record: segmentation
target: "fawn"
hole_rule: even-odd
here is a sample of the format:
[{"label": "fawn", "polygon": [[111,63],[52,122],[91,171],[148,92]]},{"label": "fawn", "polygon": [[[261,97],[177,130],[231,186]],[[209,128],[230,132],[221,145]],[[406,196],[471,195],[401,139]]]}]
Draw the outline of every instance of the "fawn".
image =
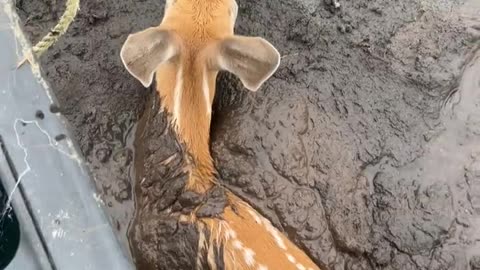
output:
[{"label": "fawn", "polygon": [[[192,162],[186,190],[205,194],[216,185],[215,170],[209,147],[211,112],[217,74],[221,70],[227,71],[237,76],[248,90],[257,91],[262,85],[277,69],[280,63],[280,53],[264,38],[234,35],[234,29],[238,8],[236,0],[167,0],[163,19],[158,27],[154,27],[129,35],[122,48],[120,55],[123,63],[128,72],[146,87],[150,86],[155,76],[162,107],[170,114],[170,120],[178,137],[185,145]],[[222,248],[223,260],[222,265],[218,265],[213,258],[196,258],[208,262],[210,269],[255,269],[262,270],[289,269],[306,270],[319,269],[309,257],[248,204],[230,192],[226,192],[229,203],[225,208],[221,218],[207,217],[197,218],[194,213],[189,217],[185,217],[185,222],[193,222],[200,228],[207,228],[210,232],[208,237],[200,237],[199,247],[210,250]]]}]

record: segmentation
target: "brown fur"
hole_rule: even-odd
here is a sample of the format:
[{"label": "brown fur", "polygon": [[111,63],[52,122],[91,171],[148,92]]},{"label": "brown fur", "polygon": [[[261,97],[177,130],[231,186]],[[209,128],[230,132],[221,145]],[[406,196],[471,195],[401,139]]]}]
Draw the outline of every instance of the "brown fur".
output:
[{"label": "brown fur", "polygon": [[210,90],[210,104],[212,103],[215,92],[215,81],[218,72],[209,70],[206,65],[209,50],[204,50],[215,41],[220,40],[225,37],[233,35],[233,28],[231,16],[228,11],[230,6],[225,4],[226,1],[220,0],[201,1],[197,0],[178,0],[168,9],[160,26],[161,29],[173,29],[182,41],[178,59],[158,68],[156,74],[157,85],[161,86],[157,90],[164,101],[164,107],[172,114],[174,110],[174,90],[177,82],[175,78],[179,68],[182,67],[183,75],[182,103],[180,112],[181,118],[177,120],[177,131],[192,155],[193,169],[189,184],[189,188],[197,192],[204,192],[212,186],[213,182],[214,167],[209,149],[209,135],[211,115],[207,114],[208,109],[204,101],[203,84],[203,73],[207,72],[208,86]]},{"label": "brown fur", "polygon": [[[321,270],[310,258],[272,225],[268,220],[263,217],[249,205],[231,193],[228,194],[231,206],[227,207],[223,216],[223,220],[219,219],[202,219],[201,222],[205,223],[210,230],[213,238],[214,248],[223,247],[225,269],[230,270],[238,269],[253,270],[274,270],[278,269],[287,270]],[[250,265],[245,261],[245,249],[251,249],[254,253],[253,257],[254,263]],[[283,248],[278,245],[278,241],[273,234],[274,232],[284,245]],[[235,237],[232,237],[228,230],[234,231]],[[242,243],[243,250],[238,248],[238,243]],[[288,260],[288,256],[294,259],[294,262]]]}]

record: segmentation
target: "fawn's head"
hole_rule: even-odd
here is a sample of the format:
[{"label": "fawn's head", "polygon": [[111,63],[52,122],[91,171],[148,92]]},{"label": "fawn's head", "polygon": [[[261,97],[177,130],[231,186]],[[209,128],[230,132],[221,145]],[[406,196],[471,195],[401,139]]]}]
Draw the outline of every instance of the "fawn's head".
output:
[{"label": "fawn's head", "polygon": [[219,70],[224,70],[230,72],[239,77],[245,87],[252,91],[256,91],[276,70],[280,61],[280,56],[277,50],[268,42],[262,38],[234,35],[234,26],[238,8],[235,0],[167,0],[163,19],[160,25],[129,35],[121,51],[121,59],[129,73],[147,87],[152,83],[155,74],[159,91],[163,99],[164,104],[178,123],[188,110],[193,110],[197,113],[204,111],[209,115],[215,91],[215,80]]}]

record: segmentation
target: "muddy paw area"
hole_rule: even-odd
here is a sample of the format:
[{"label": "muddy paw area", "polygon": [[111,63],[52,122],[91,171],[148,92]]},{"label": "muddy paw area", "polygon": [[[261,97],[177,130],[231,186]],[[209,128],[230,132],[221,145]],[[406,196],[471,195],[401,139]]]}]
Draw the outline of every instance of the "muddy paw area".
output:
[{"label": "muddy paw area", "polygon": [[[476,0],[405,0],[401,1],[365,0],[237,0],[239,8],[235,31],[239,34],[264,37],[277,47],[281,55],[281,64],[275,74],[256,92],[247,91],[236,77],[223,71],[218,78],[211,129],[211,151],[223,186],[253,206],[320,266],[331,270],[364,269],[439,269],[480,270],[480,50],[480,2]],[[58,103],[53,109],[68,119],[119,239],[137,263],[138,269],[193,269],[198,231],[171,218],[165,210],[172,207],[182,213],[201,202],[210,204],[205,211],[207,215],[215,215],[216,208],[223,208],[221,191],[203,198],[180,192],[185,184],[181,145],[172,136],[154,90],[146,89],[125,70],[119,56],[121,47],[129,34],[160,24],[165,1],[82,0],[79,13],[67,32],[40,60],[43,75],[55,93]],[[32,43],[36,43],[55,25],[64,10],[65,0],[15,1],[23,28]]]}]

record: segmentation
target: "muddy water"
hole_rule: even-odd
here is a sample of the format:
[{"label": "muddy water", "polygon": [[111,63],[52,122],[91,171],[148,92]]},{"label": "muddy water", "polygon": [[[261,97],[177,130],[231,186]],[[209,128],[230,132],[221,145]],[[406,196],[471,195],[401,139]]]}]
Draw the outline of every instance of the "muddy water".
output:
[{"label": "muddy water", "polygon": [[[219,80],[212,131],[212,150],[221,177],[227,187],[253,205],[313,257],[315,261],[332,269],[480,269],[480,253],[478,229],[480,217],[479,90],[479,61],[474,52],[480,37],[480,8],[477,0],[335,1],[321,1],[299,0],[239,0],[238,33],[264,36],[277,46],[283,57],[279,70],[258,93],[247,93],[234,77],[223,74]],[[161,211],[182,185],[180,145],[175,144],[161,113],[151,119],[153,128],[144,141],[150,150],[136,151],[134,125],[151,107],[152,91],[143,89],[122,67],[118,56],[121,45],[128,34],[159,23],[163,8],[163,1],[147,0],[139,2],[108,0],[104,1],[84,1],[79,16],[67,34],[42,60],[43,71],[56,93],[61,111],[71,123],[112,219],[119,232],[119,237],[128,248],[127,228],[134,215],[134,194],[142,180],[139,175],[148,174],[152,192],[143,199],[153,215],[137,215],[137,224],[144,224],[140,232],[151,240],[142,242],[133,223],[130,233],[133,255],[145,250],[138,260],[142,270],[170,264],[180,269],[191,269],[193,249],[189,249],[197,236],[192,228],[180,226]],[[32,40],[37,41],[62,14],[64,1],[17,1],[18,11]],[[141,164],[134,164],[147,157],[152,157]]]}]

